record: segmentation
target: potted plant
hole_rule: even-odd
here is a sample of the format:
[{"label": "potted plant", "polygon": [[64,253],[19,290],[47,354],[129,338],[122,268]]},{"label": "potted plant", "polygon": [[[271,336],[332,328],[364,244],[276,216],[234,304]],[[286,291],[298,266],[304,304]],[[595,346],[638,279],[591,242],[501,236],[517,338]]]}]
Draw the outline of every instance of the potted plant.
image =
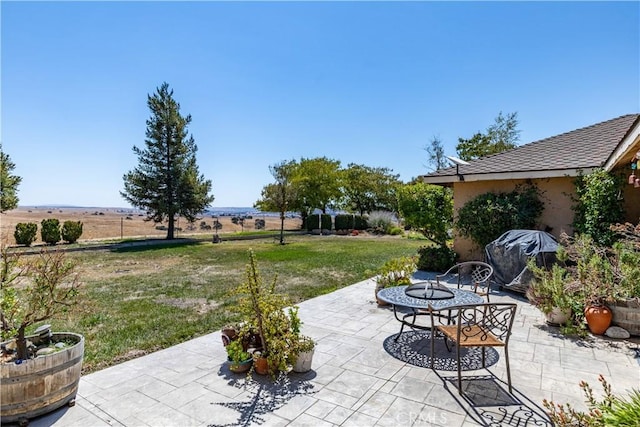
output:
[{"label": "potted plant", "polygon": [[290,308],[289,309],[289,316],[293,338],[293,346],[291,358],[292,360],[294,372],[303,373],[311,370],[312,363],[315,346],[315,342],[311,337],[300,334],[300,328],[302,324],[298,314],[299,307],[295,306]]},{"label": "potted plant", "polygon": [[547,323],[553,325],[561,325],[566,324],[571,320],[574,301],[573,295],[564,287],[568,280],[568,271],[558,264],[554,264],[550,270],[537,266],[534,258],[529,260],[527,267],[532,273],[534,278],[527,288],[526,296],[530,302],[534,305],[545,315]]},{"label": "potted plant", "polygon": [[228,365],[230,370],[235,373],[243,373],[249,371],[253,362],[253,356],[243,348],[243,344],[241,340],[236,339],[231,341],[225,346],[228,357]]},{"label": "potted plant", "polygon": [[612,324],[623,328],[633,335],[640,336],[640,223],[635,226],[627,222],[626,224],[617,224],[611,227],[619,241],[613,245],[615,256],[614,264],[617,272],[618,282],[614,288],[612,297],[608,300],[608,305],[612,312]]},{"label": "potted plant", "polygon": [[264,282],[259,272],[256,259],[253,251],[249,250],[250,261],[247,267],[246,280],[236,288],[233,292],[238,298],[236,307],[242,318],[242,322],[239,336],[241,340],[248,340],[252,335],[257,334],[261,345],[254,353],[254,365],[256,372],[260,373],[263,363],[267,363],[267,370],[273,377],[278,371],[287,371],[293,347],[294,337],[291,330],[289,318],[284,310],[290,305],[288,296],[275,292],[277,277],[276,275],[271,283]]},{"label": "potted plant", "polygon": [[606,301],[612,296],[616,281],[614,269],[608,254],[609,249],[597,245],[589,235],[577,235],[573,237],[562,234],[560,240],[563,246],[559,251],[563,254],[559,258],[566,259],[566,266],[570,274],[570,280],[567,285],[567,289],[576,293],[578,297],[579,306],[589,329],[594,334],[599,335],[604,334],[611,323],[612,315],[611,311],[606,305]]},{"label": "potted plant", "polygon": [[416,270],[416,257],[403,256],[386,261],[377,273],[376,280],[375,294],[378,305],[383,306],[388,304],[378,299],[377,295],[380,290],[389,287],[394,286],[409,285],[411,282],[411,276]]},{"label": "potted plant", "polygon": [[4,422],[17,421],[21,423],[67,404],[74,404],[80,378],[84,351],[84,339],[81,335],[68,332],[51,334],[48,324],[36,329],[33,335],[26,335],[37,324],[67,312],[76,304],[79,284],[74,265],[65,258],[64,252],[44,249],[37,255],[21,256],[16,253],[9,253],[7,247],[3,245],[0,262],[0,322],[2,338],[2,361],[0,365],[0,416]]}]

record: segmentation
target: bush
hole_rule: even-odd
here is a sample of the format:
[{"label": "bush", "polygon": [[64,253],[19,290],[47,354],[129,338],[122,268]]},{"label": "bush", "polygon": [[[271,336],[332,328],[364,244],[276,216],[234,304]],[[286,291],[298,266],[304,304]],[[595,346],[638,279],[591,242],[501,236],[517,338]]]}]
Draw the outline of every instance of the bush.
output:
[{"label": "bush", "polygon": [[416,269],[416,261],[415,257],[403,256],[389,260],[379,269],[376,281],[376,295],[378,290],[388,287],[395,286],[407,285],[411,284],[411,277]]},{"label": "bush", "polygon": [[355,222],[354,215],[348,214],[337,214],[335,217],[335,230],[349,230],[355,228],[354,224]]},{"label": "bush", "polygon": [[621,179],[608,173],[604,169],[599,169],[585,176],[579,176],[576,180],[576,202],[573,208],[575,213],[573,224],[576,233],[590,235],[597,244],[609,246],[615,241],[615,233],[609,228],[612,224],[623,221],[623,212],[622,201],[615,196],[621,191],[623,185]]},{"label": "bush", "polygon": [[392,226],[394,226],[395,222],[393,213],[386,211],[374,211],[369,215],[368,222],[369,226],[374,233],[384,234],[388,234]]},{"label": "bush", "polygon": [[83,230],[83,223],[80,221],[64,221],[62,229],[62,239],[69,243],[75,243],[79,239],[82,234]]},{"label": "bush", "polygon": [[308,231],[310,231],[320,229],[320,215],[314,214],[313,215],[309,215],[306,219],[306,227]]},{"label": "bush", "polygon": [[611,386],[601,374],[598,379],[602,385],[604,391],[604,395],[601,400],[597,400],[592,389],[587,382],[581,381],[579,386],[584,392],[587,411],[579,411],[570,404],[560,404],[544,399],[543,406],[547,411],[552,422],[559,427],[583,426],[587,427],[606,426],[640,426],[640,390],[632,388],[628,400],[613,394]]},{"label": "bush", "polygon": [[357,230],[365,230],[369,228],[367,219],[364,217],[360,215],[355,215],[354,218],[354,229]]},{"label": "bush", "polygon": [[392,226],[390,229],[388,234],[393,235],[402,235],[404,234],[404,230],[402,227],[396,226]]},{"label": "bush", "polygon": [[42,241],[48,244],[54,245],[61,240],[60,224],[58,219],[50,218],[52,219],[45,219],[41,221],[41,237]]},{"label": "bush", "polygon": [[458,256],[453,250],[447,246],[422,246],[418,251],[419,259],[418,257],[417,268],[420,270],[438,272],[444,272],[450,267],[454,265]]},{"label": "bush", "polygon": [[537,186],[531,185],[526,186],[518,186],[514,191],[507,193],[483,193],[465,204],[459,211],[455,226],[459,230],[461,235],[470,238],[482,248],[505,232],[514,229],[536,229],[537,221],[545,206],[540,199]]},{"label": "bush", "polygon": [[332,218],[330,214],[322,214],[320,215],[321,221],[321,227],[319,227],[323,230],[331,230],[332,228]]},{"label": "bush", "polygon": [[18,223],[15,230],[14,235],[15,240],[17,244],[22,245],[30,246],[36,239],[37,227],[37,223]]}]

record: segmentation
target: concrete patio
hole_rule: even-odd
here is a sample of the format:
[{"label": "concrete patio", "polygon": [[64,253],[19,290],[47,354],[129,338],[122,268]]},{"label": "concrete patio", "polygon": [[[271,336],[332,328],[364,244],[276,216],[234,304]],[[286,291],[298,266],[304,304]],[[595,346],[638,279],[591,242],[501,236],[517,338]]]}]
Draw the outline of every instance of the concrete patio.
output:
[{"label": "concrete patio", "polygon": [[[232,374],[225,365],[226,356],[219,331],[82,377],[75,407],[63,408],[31,421],[31,426],[250,426],[400,426],[551,425],[541,406],[544,398],[561,403],[570,402],[580,408],[584,407],[579,381],[585,380],[600,394],[599,374],[603,374],[611,384],[614,393],[626,396],[629,389],[640,387],[640,346],[637,342],[614,341],[596,336],[577,341],[560,335],[557,329],[545,325],[541,313],[518,294],[501,292],[492,295],[492,301],[517,302],[519,307],[509,348],[512,373],[513,395],[507,393],[504,353],[500,349],[498,361],[487,370],[466,371],[464,385],[469,391],[464,399],[456,392],[455,371],[434,371],[415,362],[409,363],[401,361],[404,350],[391,340],[400,330],[391,308],[377,306],[374,300],[374,281],[367,280],[299,304],[304,333],[317,340],[312,371],[306,374],[289,373],[276,381],[255,374],[252,381],[243,374]],[[419,351],[416,332],[404,332],[412,351]],[[427,279],[430,275],[424,273],[416,279]]]}]

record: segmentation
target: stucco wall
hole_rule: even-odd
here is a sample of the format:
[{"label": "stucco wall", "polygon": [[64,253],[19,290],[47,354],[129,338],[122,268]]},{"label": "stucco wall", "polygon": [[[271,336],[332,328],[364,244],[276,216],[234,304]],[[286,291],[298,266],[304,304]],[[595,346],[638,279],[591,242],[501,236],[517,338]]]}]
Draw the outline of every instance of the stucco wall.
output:
[{"label": "stucco wall", "polygon": [[[547,230],[557,238],[563,231],[570,234],[574,231],[571,225],[573,221],[573,213],[571,196],[575,194],[573,178],[565,177],[561,178],[555,178],[531,180],[540,190],[542,199],[545,204],[545,208],[539,220],[538,229]],[[460,182],[454,184],[454,209],[457,216],[457,211],[470,200],[486,192],[512,192],[518,184],[524,184],[526,180],[499,180],[497,181]],[[460,256],[459,261],[474,260],[484,260],[484,248],[480,248],[470,240],[456,235],[454,241],[454,249]]]}]

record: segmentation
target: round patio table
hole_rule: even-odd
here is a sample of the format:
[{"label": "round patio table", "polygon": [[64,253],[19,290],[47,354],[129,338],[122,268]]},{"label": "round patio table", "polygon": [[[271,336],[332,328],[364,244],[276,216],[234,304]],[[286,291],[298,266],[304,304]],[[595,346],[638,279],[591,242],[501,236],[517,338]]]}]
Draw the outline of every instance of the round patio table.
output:
[{"label": "round patio table", "polygon": [[[483,298],[474,292],[438,285],[434,282],[425,281],[406,286],[388,287],[379,291],[377,295],[379,299],[392,305],[395,317],[401,324],[401,328],[396,340],[402,333],[405,326],[415,329],[430,330],[432,325],[421,325],[416,322],[419,316],[429,315],[430,311],[439,312],[445,310],[455,310],[455,306],[470,304],[479,304],[484,302]],[[410,313],[398,313],[398,308],[410,308]],[[449,315],[440,315],[449,318]]]}]

